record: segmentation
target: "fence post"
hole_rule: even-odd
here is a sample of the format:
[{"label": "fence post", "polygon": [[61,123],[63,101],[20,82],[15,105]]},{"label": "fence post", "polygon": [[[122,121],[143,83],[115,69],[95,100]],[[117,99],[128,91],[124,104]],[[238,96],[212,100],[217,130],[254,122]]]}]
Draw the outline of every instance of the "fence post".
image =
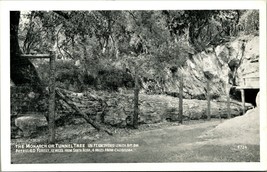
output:
[{"label": "fence post", "polygon": [[135,80],[134,93],[134,109],[133,122],[133,126],[136,130],[138,127],[138,123],[139,109],[138,105],[139,101],[139,83],[138,68],[136,64],[135,67],[135,77],[134,75]]},{"label": "fence post", "polygon": [[211,108],[210,103],[210,81],[211,80],[207,79],[207,120],[210,120],[211,119],[210,112]]},{"label": "fence post", "polygon": [[183,121],[183,74],[181,71],[180,75],[179,90],[179,115],[178,120],[179,118],[179,123],[181,123],[182,125]]},{"label": "fence post", "polygon": [[49,143],[55,143],[55,52],[51,52],[50,55],[50,72],[49,89],[49,119],[48,123],[49,131]]},{"label": "fence post", "polygon": [[241,94],[242,104],[243,116],[245,113],[245,96],[244,89],[241,89]]},{"label": "fence post", "polygon": [[231,115],[230,102],[230,94],[228,91],[227,96],[227,118],[230,119]]}]

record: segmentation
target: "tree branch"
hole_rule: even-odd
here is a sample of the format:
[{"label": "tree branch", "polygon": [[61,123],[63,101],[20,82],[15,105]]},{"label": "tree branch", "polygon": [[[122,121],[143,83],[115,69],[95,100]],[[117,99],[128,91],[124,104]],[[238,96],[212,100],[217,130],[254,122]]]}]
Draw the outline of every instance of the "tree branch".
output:
[{"label": "tree branch", "polygon": [[60,46],[59,45],[59,36],[58,38],[60,30],[62,29],[63,25],[59,28],[59,29],[56,35],[56,37],[57,47],[59,51],[63,58],[64,57],[65,57],[61,50]]},{"label": "tree branch", "polygon": [[61,11],[52,11],[55,13],[67,20],[71,19],[69,18],[71,17],[67,14]]}]

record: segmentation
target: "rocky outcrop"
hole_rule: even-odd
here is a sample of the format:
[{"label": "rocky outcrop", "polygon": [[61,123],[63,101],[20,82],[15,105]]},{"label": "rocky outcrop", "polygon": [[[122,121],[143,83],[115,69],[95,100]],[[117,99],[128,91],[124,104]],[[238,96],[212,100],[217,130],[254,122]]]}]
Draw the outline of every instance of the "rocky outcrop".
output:
[{"label": "rocky outcrop", "polygon": [[[183,75],[184,85],[184,97],[190,99],[206,99],[207,74],[212,75],[211,82],[211,87],[210,93],[213,98],[217,98],[221,96],[225,96],[229,91],[229,87],[239,85],[241,84],[242,77],[246,75],[247,76],[257,77],[259,74],[259,36],[255,35],[245,35],[234,39],[231,41],[222,45],[215,47],[207,47],[206,50],[200,53],[192,55],[192,57],[187,60],[185,66],[177,71],[174,76],[169,65],[164,70],[166,74],[164,83],[157,82],[155,81],[150,88],[154,88],[154,90],[162,90],[166,93],[170,95],[179,95],[179,78]],[[146,89],[150,89],[147,86]],[[157,88],[161,87],[162,89]]]},{"label": "rocky outcrop", "polygon": [[[216,47],[215,51],[219,60],[221,64],[227,64],[228,66],[228,74],[228,79],[232,79],[231,83],[234,85],[241,85],[242,79],[242,77],[246,76],[247,77],[251,76],[254,77],[258,77],[259,75],[259,36],[251,35],[247,35],[238,38],[231,42],[227,43],[227,44]],[[222,77],[227,77],[227,76],[222,75]],[[233,79],[234,81],[236,83],[233,83]]]}]

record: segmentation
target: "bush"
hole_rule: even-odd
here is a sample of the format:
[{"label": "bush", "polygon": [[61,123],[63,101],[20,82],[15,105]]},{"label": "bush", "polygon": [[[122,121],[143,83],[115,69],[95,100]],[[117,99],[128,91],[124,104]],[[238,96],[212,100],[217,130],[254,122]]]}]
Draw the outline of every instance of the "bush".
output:
[{"label": "bush", "polygon": [[[81,69],[76,66],[75,67],[74,61],[67,61],[59,60],[57,61],[56,62],[56,69],[55,73],[56,81],[56,86],[59,87],[72,90],[73,91],[83,91],[84,87],[85,87],[83,81],[84,75]],[[38,65],[37,69],[38,73],[44,84],[48,85],[50,76],[49,71],[50,67],[49,63],[42,63]]]},{"label": "bush", "polygon": [[32,112],[47,112],[48,108],[48,100],[46,96],[47,95],[41,95],[38,93],[34,92],[33,88],[32,90],[32,85],[26,84],[22,86],[19,86],[11,87],[11,116],[13,116],[17,114],[20,114]]},{"label": "bush", "polygon": [[101,89],[113,91],[118,91],[119,86],[120,87],[133,88],[134,84],[134,80],[130,74],[122,70],[118,69],[112,69],[108,70],[106,68],[105,70],[101,70],[98,72],[97,81],[97,86]]},{"label": "bush", "polygon": [[[103,90],[118,91],[118,87],[134,88],[134,80],[131,75],[122,69],[111,68],[107,68],[99,69],[96,74],[90,73],[80,67],[75,66],[74,61],[59,61],[59,59],[56,63],[56,86],[70,90],[80,92],[84,91],[88,87],[92,87],[97,88]],[[49,67],[50,69],[49,63],[43,63],[38,65],[37,70],[41,78],[45,84],[49,84]],[[102,67],[97,67],[100,68]]]}]

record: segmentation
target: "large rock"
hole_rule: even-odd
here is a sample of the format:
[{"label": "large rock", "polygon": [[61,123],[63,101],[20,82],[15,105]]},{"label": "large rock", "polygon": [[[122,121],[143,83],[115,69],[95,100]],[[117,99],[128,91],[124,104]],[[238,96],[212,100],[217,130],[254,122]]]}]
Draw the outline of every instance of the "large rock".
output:
[{"label": "large rock", "polygon": [[[218,61],[216,55],[213,53],[202,52],[192,56],[192,60],[187,60],[185,67],[180,70],[177,75],[183,75],[184,88],[184,92],[183,94],[184,98],[191,99],[200,99],[204,100],[205,99],[207,83],[207,79],[211,79],[210,89],[211,87],[210,93],[212,97],[218,97],[222,94],[225,94],[224,84],[224,80],[222,80],[221,75],[222,67]],[[169,71],[166,76],[166,81],[164,85],[164,89],[166,93],[173,92],[179,93],[179,77],[173,77]]]},{"label": "large rock", "polygon": [[39,126],[40,127],[47,126],[47,122],[45,117],[41,115],[24,115],[26,116],[22,116],[15,119],[15,126],[16,126],[21,130],[22,130],[24,137],[28,137],[37,132]]}]

